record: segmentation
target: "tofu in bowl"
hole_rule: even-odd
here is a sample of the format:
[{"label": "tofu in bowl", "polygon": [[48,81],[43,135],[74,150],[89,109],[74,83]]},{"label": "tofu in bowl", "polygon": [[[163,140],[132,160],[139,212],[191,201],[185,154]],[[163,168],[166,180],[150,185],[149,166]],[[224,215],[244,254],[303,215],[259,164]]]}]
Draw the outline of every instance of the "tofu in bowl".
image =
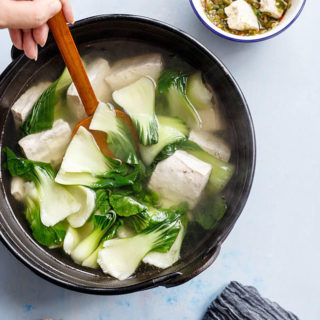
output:
[{"label": "tofu in bowl", "polygon": [[305,0],[224,0],[220,1],[214,0],[189,0],[194,11],[202,23],[213,32],[226,39],[242,42],[253,42],[265,40],[274,37],[289,27],[299,16],[305,4]]}]

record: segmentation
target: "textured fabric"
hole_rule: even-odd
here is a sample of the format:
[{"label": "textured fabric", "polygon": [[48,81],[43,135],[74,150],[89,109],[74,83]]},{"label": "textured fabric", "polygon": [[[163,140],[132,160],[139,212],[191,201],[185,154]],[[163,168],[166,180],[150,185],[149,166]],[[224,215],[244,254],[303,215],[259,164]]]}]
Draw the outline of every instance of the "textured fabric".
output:
[{"label": "textured fabric", "polygon": [[204,320],[300,320],[293,314],[286,311],[277,304],[277,303],[269,301],[268,299],[262,298],[256,288],[249,286],[244,286],[237,282],[231,282],[217,298],[210,305],[203,319]]}]

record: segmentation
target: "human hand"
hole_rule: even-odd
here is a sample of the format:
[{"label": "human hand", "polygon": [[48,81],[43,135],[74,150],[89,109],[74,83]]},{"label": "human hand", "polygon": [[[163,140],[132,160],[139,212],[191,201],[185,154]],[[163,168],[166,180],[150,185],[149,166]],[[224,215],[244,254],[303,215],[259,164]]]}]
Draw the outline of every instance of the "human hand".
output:
[{"label": "human hand", "polygon": [[8,28],[12,42],[17,49],[23,50],[28,58],[36,60],[38,55],[38,44],[43,47],[47,40],[49,29],[47,21],[62,9],[67,22],[72,24],[74,20],[72,9],[69,0],[0,0],[0,28]]}]

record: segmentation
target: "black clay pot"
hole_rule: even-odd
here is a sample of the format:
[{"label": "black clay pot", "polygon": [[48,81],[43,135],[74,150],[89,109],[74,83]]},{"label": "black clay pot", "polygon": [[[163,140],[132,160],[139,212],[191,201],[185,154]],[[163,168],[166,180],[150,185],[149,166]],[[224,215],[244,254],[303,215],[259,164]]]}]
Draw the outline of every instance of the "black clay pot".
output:
[{"label": "black clay pot", "polygon": [[[10,196],[10,176],[1,163],[0,208],[0,233],[2,241],[17,258],[39,275],[59,285],[79,291],[100,294],[117,294],[133,292],[162,285],[167,287],[179,285],[193,278],[211,265],[218,255],[221,245],[231,230],[245,205],[252,183],[255,164],[255,141],[253,125],[247,104],[238,86],[226,68],[211,52],[185,33],[163,23],[146,18],[124,15],[106,15],[81,20],[71,27],[72,33],[78,46],[82,52],[91,46],[118,40],[128,40],[151,45],[156,50],[169,52],[179,55],[196,69],[200,69],[204,74],[206,79],[215,91],[220,105],[229,121],[233,144],[233,156],[232,161],[236,166],[236,171],[225,192],[229,207],[227,212],[212,231],[201,234],[201,238],[194,239],[189,237],[182,249],[182,258],[173,266],[164,270],[148,268],[140,268],[134,276],[124,281],[119,281],[105,275],[101,271],[84,268],[76,265],[58,249],[50,250],[39,245],[33,239],[23,214],[22,207]],[[48,43],[39,53],[39,58],[37,62],[30,61],[24,56],[13,50],[13,61],[0,77],[0,115],[1,149],[6,145],[16,150],[17,138],[10,109],[14,102],[32,83],[34,79],[47,75],[49,69],[57,76],[64,66],[53,40],[50,36]]]}]

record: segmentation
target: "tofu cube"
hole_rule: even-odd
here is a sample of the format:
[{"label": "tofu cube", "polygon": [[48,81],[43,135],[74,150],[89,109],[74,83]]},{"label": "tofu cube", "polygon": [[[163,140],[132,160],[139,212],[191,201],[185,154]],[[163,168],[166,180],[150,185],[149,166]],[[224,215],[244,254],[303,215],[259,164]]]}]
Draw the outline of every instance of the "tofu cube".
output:
[{"label": "tofu cube", "polygon": [[41,95],[51,84],[49,81],[44,81],[46,82],[41,82],[36,85],[33,86],[26,90],[18,99],[14,104],[11,109],[15,123],[16,127],[19,127],[26,119],[30,113],[34,105],[40,97]]},{"label": "tofu cube", "polygon": [[189,140],[190,140],[196,143],[207,152],[213,156],[223,161],[228,162],[230,158],[231,154],[231,149],[227,142],[224,141],[224,140],[217,136],[212,134],[212,133],[200,130],[192,130],[189,136]]},{"label": "tofu cube", "polygon": [[24,153],[28,159],[35,161],[39,161],[43,162],[50,163],[54,166],[60,165],[68,145],[71,139],[72,131],[68,123],[61,119],[55,121],[52,128],[48,130],[43,131],[33,134],[31,134],[23,138],[18,142]]},{"label": "tofu cube", "polygon": [[227,22],[230,29],[242,31],[249,30],[259,30],[259,26],[258,19],[253,10],[251,6],[244,0],[237,0],[232,2],[229,6],[225,8],[225,12],[228,17]]},{"label": "tofu cube", "polygon": [[211,132],[222,131],[226,129],[226,123],[223,117],[217,107],[212,108],[200,110],[198,112],[200,117],[202,121],[202,130],[209,131]]},{"label": "tofu cube", "polygon": [[149,76],[155,80],[157,80],[163,68],[163,63],[162,58],[160,54],[145,54],[147,55],[136,56],[138,57],[124,59],[117,62],[112,66],[110,73],[106,78],[107,83],[108,83],[113,91],[117,90],[129,85],[144,76]]},{"label": "tofu cube", "polygon": [[166,200],[172,201],[174,204],[178,204],[182,202],[187,202],[190,209],[194,208],[199,200],[204,189],[208,181],[212,168],[210,164],[204,162],[182,150],[178,150],[173,155],[158,163],[149,181],[149,188],[159,193],[160,197]]},{"label": "tofu cube", "polygon": [[284,10],[277,7],[277,5],[276,0],[261,0],[260,2],[260,6],[259,10],[262,12],[270,14],[272,17],[278,19],[282,17]]},{"label": "tofu cube", "polygon": [[[98,99],[103,102],[110,102],[112,93],[110,87],[105,80],[105,77],[109,74],[110,70],[109,64],[107,60],[99,57],[90,59],[86,65],[86,70],[91,84]],[[81,100],[74,83],[72,83],[68,89],[67,94],[67,100],[68,106],[72,114],[73,119],[76,123],[87,117],[84,107]]]}]

